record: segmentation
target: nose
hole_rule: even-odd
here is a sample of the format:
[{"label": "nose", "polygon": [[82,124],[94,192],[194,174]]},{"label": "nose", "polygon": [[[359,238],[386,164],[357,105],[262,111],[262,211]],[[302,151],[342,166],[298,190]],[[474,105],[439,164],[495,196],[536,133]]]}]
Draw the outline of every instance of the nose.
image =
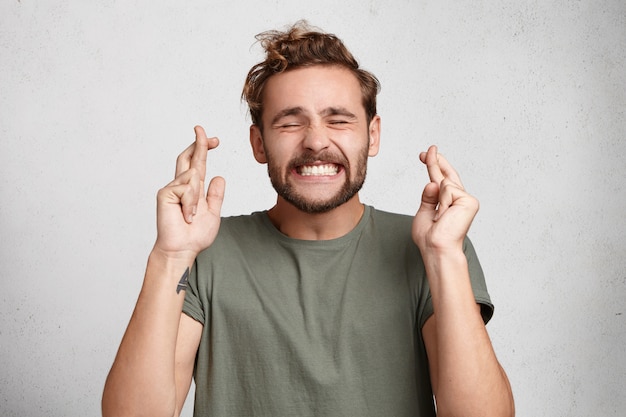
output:
[{"label": "nose", "polygon": [[316,153],[328,148],[330,143],[330,139],[326,130],[323,126],[316,125],[311,124],[307,128],[305,132],[305,136],[303,140],[303,146],[307,149],[312,151]]}]

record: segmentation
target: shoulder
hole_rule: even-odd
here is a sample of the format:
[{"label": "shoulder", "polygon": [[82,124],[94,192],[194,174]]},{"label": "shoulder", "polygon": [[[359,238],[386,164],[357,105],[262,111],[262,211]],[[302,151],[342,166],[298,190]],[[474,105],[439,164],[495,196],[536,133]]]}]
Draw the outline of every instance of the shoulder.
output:
[{"label": "shoulder", "polygon": [[412,227],[413,217],[407,215],[389,212],[371,208],[368,214],[369,218],[362,236],[371,246],[370,250],[374,250],[379,253],[383,253],[388,256],[396,258],[401,257],[408,257],[414,260],[411,263],[420,258],[419,251],[412,238]]},{"label": "shoulder", "polygon": [[226,217],[222,217],[217,237],[210,247],[199,254],[199,258],[206,259],[210,254],[213,259],[218,258],[222,255],[231,255],[238,250],[244,252],[249,249],[248,246],[253,245],[258,246],[258,241],[267,241],[271,239],[271,232],[266,223],[268,222],[266,212],[256,212],[251,214]]},{"label": "shoulder", "polygon": [[266,211],[262,211],[244,215],[240,215],[227,217],[223,217],[221,221],[219,233],[218,235],[239,234],[243,232],[248,232],[261,231],[266,229],[265,220],[267,216]]},{"label": "shoulder", "polygon": [[395,213],[377,209],[371,206],[370,213],[371,217],[377,222],[384,223],[390,225],[395,225],[403,227],[407,225],[411,225],[414,217],[404,214]]},{"label": "shoulder", "polygon": [[408,215],[389,212],[376,209],[372,207],[369,212],[371,228],[374,228],[381,237],[387,237],[395,239],[402,238],[412,240],[411,233],[413,217]]}]

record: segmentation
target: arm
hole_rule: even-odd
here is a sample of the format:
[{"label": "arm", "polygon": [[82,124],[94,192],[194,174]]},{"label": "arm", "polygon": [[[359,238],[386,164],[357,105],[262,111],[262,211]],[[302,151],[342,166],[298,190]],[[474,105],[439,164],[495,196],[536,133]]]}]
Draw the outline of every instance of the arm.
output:
[{"label": "arm", "polygon": [[432,384],[439,416],[514,416],[513,398],[507,376],[498,362],[472,291],[467,262],[461,246],[478,208],[477,200],[466,193],[458,175],[433,146],[426,153],[421,153],[420,158],[427,166],[431,182],[425,187],[420,208],[415,217],[413,228],[413,237],[423,257],[431,290],[434,312],[422,328],[429,361]]},{"label": "arm", "polygon": [[176,346],[175,361],[176,397],[176,411],[175,416],[178,417],[182,409],[190,387],[194,369],[196,355],[202,333],[203,327],[200,323],[185,314],[181,314],[180,319],[178,337]]},{"label": "arm", "polygon": [[195,355],[203,326],[181,313],[185,292],[187,274],[198,253],[213,242],[219,228],[220,212],[224,190],[224,180],[216,176],[212,181],[204,198],[204,183],[207,151],[216,147],[219,141],[215,138],[208,139],[201,127],[196,127],[196,141],[178,157],[175,179],[157,194],[157,240],[149,257],[143,284],[136,306],[105,385],[102,402],[103,416],[173,416],[179,413],[189,388]]}]

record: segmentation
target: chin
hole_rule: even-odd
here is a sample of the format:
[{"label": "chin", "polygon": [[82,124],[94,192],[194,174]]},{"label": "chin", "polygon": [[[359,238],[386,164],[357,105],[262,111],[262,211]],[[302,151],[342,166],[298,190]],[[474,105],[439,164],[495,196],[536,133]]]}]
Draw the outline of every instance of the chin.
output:
[{"label": "chin", "polygon": [[342,192],[330,198],[324,199],[307,199],[297,195],[285,194],[280,196],[299,210],[309,214],[321,214],[329,212],[341,206],[353,198],[360,188],[349,190],[351,192]]}]

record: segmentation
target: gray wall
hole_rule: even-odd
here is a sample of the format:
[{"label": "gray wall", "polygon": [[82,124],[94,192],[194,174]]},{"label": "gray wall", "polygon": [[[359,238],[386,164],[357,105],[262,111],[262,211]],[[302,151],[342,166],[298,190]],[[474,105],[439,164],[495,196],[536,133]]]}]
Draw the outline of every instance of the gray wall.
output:
[{"label": "gray wall", "polygon": [[261,52],[251,47],[255,33],[306,18],[326,30],[337,33],[383,84],[379,107],[383,122],[382,151],[372,162],[362,200],[382,209],[414,214],[426,176],[417,153],[435,142],[460,171],[467,188],[481,200],[481,210],[470,231],[486,272],[497,315],[487,327],[513,385],[519,416],[619,416],[626,409],[624,343],[626,339],[625,197],[626,59],[626,6],[622,0],[468,2],[325,0],[302,5],[286,0],[257,2],[201,1],[177,2],[153,1],[4,1],[0,6],[0,272],[3,282],[0,300],[0,416],[98,416],[101,390],[141,285],[145,263],[155,236],[155,193],[172,178],[175,156],[193,140],[193,124],[202,124],[223,143],[210,157],[209,174],[227,178],[226,216],[269,207],[275,199],[264,169],[252,159],[247,139],[249,119],[239,99],[242,80]]}]

